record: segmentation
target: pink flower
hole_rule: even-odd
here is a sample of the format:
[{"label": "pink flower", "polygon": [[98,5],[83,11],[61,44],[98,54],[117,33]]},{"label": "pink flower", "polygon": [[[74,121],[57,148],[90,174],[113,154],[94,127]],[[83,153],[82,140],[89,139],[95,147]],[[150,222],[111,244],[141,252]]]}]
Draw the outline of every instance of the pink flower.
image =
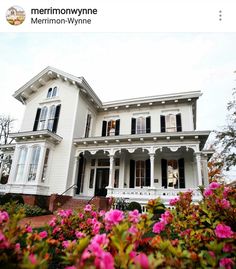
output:
[{"label": "pink flower", "polygon": [[2,222],[7,222],[9,220],[9,216],[7,212],[5,211],[0,211],[0,224],[4,223]]},{"label": "pink flower", "polygon": [[104,210],[100,210],[102,211],[99,211],[99,216],[102,217],[104,216],[106,212]]},{"label": "pink flower", "polygon": [[124,218],[124,213],[122,211],[118,210],[114,209],[116,210],[111,210],[106,213],[105,216],[105,221],[109,224],[116,225],[120,223]]},{"label": "pink flower", "polygon": [[101,254],[101,255],[96,257],[94,262],[96,267],[96,268],[103,269],[112,269],[116,268],[114,266],[114,260],[111,254],[108,252],[103,251]]},{"label": "pink flower", "polygon": [[18,251],[20,250],[20,243],[16,243],[15,246],[15,250]]},{"label": "pink flower", "polygon": [[98,234],[100,230],[101,226],[101,223],[97,221],[94,223],[93,222],[92,233],[94,234]]},{"label": "pink flower", "polygon": [[130,211],[128,217],[129,215],[129,220],[134,223],[138,223],[140,215],[138,210],[136,209],[132,211]]},{"label": "pink flower", "polygon": [[75,234],[78,239],[82,238],[86,236],[84,233],[77,231],[76,230]]},{"label": "pink flower", "polygon": [[224,198],[225,199],[223,199],[218,202],[220,206],[224,209],[226,209],[230,207],[230,202]]},{"label": "pink flower", "polygon": [[226,197],[227,199],[228,194],[230,190],[230,188],[228,187],[224,187],[223,195],[225,199]]},{"label": "pink flower", "polygon": [[39,236],[43,239],[47,237],[48,235],[46,231],[43,231],[39,233]]},{"label": "pink flower", "polygon": [[212,251],[208,251],[209,255],[213,258],[215,259],[215,253]]},{"label": "pink flower", "polygon": [[37,260],[35,255],[31,253],[28,257],[28,258],[30,262],[30,263],[35,264],[37,263]]},{"label": "pink flower", "polygon": [[232,259],[230,258],[222,258],[220,261],[219,265],[221,266],[219,267],[222,267],[226,269],[232,269],[234,265],[234,263]]},{"label": "pink flower", "polygon": [[49,222],[49,226],[54,227],[56,224],[56,217],[53,217]]},{"label": "pink flower", "polygon": [[101,246],[105,246],[108,245],[109,241],[109,239],[108,239],[106,234],[98,234],[96,235],[95,235],[93,239],[92,238],[91,243],[96,243]]},{"label": "pink flower", "polygon": [[177,198],[170,199],[169,204],[171,206],[177,205],[175,204],[179,201],[179,197],[175,197]]},{"label": "pink flower", "polygon": [[62,246],[65,248],[68,248],[70,244],[70,241],[67,240],[62,242]]},{"label": "pink flower", "polygon": [[210,189],[205,189],[203,193],[203,194],[205,197],[209,197],[209,196],[213,195],[213,191]]},{"label": "pink flower", "polygon": [[216,189],[221,186],[221,184],[217,182],[213,182],[209,185],[209,189],[213,190]]},{"label": "pink flower", "polygon": [[223,248],[223,252],[227,252],[225,253],[230,252],[233,250],[233,246],[231,244],[227,243],[226,243]]},{"label": "pink flower", "polygon": [[216,226],[215,233],[218,238],[231,238],[233,235],[233,231],[230,229],[232,228],[224,224],[219,224]]},{"label": "pink flower", "polygon": [[86,212],[90,212],[92,210],[92,206],[89,204],[87,204],[84,208],[85,213]]},{"label": "pink flower", "polygon": [[169,212],[171,211],[166,210],[168,211],[166,211],[162,214],[161,215],[161,221],[163,221],[165,225],[166,225],[172,221],[173,217],[171,213]]},{"label": "pink flower", "polygon": [[138,232],[138,230],[133,224],[128,230],[128,232],[134,235]]},{"label": "pink flower", "polygon": [[138,254],[135,258],[134,256],[134,261],[136,264],[140,264],[141,268],[143,269],[147,269],[149,268],[149,264],[148,257],[145,255],[147,254],[142,253]]},{"label": "pink flower", "polygon": [[68,210],[60,210],[58,213],[59,216],[68,218],[69,217],[72,215],[72,210],[70,209],[66,209]]},{"label": "pink flower", "polygon": [[91,214],[93,218],[97,218],[97,212],[93,211],[92,210]]},{"label": "pink flower", "polygon": [[163,221],[162,221],[155,223],[153,227],[153,232],[158,234],[165,229],[165,225]]},{"label": "pink flower", "polygon": [[66,269],[78,269],[74,266],[68,266],[66,267],[64,268]]},{"label": "pink flower", "polygon": [[79,213],[78,216],[81,220],[82,219],[84,218],[84,214],[83,213]]},{"label": "pink flower", "polygon": [[26,229],[27,234],[28,233],[32,233],[32,231],[33,231],[31,226],[27,226]]}]

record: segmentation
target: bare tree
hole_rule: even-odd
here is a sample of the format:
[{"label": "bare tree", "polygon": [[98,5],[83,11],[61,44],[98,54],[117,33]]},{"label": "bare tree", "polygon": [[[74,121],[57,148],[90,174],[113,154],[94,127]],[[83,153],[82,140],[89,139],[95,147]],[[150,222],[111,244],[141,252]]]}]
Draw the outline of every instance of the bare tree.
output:
[{"label": "bare tree", "polygon": [[16,119],[12,119],[9,115],[7,116],[4,115],[0,115],[0,144],[2,144],[4,145],[12,142],[13,141],[9,139],[9,134],[13,127],[13,123],[15,120]]}]

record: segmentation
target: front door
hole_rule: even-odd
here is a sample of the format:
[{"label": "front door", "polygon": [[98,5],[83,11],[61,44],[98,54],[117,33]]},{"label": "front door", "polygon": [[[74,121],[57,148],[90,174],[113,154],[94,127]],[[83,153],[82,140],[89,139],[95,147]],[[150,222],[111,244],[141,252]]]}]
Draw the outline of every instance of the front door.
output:
[{"label": "front door", "polygon": [[98,168],[96,171],[96,177],[95,192],[95,196],[106,196],[107,192],[106,186],[107,188],[109,181],[109,168]]}]

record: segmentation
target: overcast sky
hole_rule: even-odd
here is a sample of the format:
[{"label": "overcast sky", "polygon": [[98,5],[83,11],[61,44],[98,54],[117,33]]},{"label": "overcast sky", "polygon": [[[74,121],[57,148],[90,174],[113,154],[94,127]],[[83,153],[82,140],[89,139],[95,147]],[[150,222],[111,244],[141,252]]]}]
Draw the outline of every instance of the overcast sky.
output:
[{"label": "overcast sky", "polygon": [[0,40],[0,67],[1,85],[0,114],[8,114],[19,120],[15,128],[19,128],[21,119],[24,111],[24,106],[13,98],[12,94],[24,84],[48,65],[52,66],[77,76],[84,76],[93,89],[102,101],[108,101],[128,98],[196,90],[201,90],[203,95],[198,102],[198,115],[197,130],[204,130],[215,129],[225,124],[226,112],[226,105],[231,96],[232,88],[236,87],[236,76],[234,72],[236,68],[236,33],[108,33],[15,33],[7,34],[1,33]]}]

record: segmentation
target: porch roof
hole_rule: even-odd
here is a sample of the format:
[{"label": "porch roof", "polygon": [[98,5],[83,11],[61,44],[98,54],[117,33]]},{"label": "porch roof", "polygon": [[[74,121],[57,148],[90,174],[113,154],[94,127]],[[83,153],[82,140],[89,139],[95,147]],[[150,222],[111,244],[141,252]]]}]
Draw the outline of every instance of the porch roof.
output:
[{"label": "porch roof", "polygon": [[27,142],[39,140],[43,140],[47,139],[51,142],[55,144],[56,144],[60,143],[63,138],[56,134],[48,130],[40,130],[38,131],[28,131],[22,132],[12,133],[8,136],[11,138],[14,138],[16,142],[20,142],[27,141]]},{"label": "porch roof", "polygon": [[121,144],[126,145],[134,144],[132,145],[143,143],[145,147],[145,143],[154,144],[156,145],[160,143],[160,145],[164,143],[172,142],[176,142],[180,143],[184,146],[186,142],[190,142],[199,143],[200,150],[202,150],[209,135],[211,131],[190,131],[186,132],[161,133],[136,134],[123,135],[115,136],[98,137],[80,138],[74,138],[74,145],[80,148],[83,147],[92,147],[92,148],[100,146],[112,146],[116,145],[117,146]]}]

